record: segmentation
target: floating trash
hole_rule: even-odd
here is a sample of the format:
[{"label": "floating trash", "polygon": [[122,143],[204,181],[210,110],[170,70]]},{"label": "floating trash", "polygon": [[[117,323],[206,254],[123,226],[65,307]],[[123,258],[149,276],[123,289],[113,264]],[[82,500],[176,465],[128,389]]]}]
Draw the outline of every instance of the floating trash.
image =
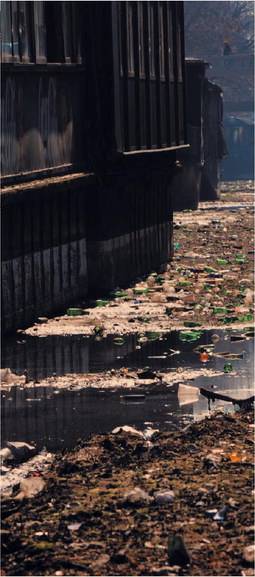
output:
[{"label": "floating trash", "polygon": [[199,356],[201,362],[205,363],[208,362],[209,358],[209,354],[206,352],[201,352],[200,354],[200,358]]},{"label": "floating trash", "polygon": [[122,337],[115,337],[113,340],[114,345],[119,346],[120,346],[124,345],[125,341],[126,340]]},{"label": "floating trash", "polygon": [[223,371],[224,369],[224,373],[228,373],[233,371],[233,367],[231,363],[227,362],[228,363],[225,363],[224,367]]},{"label": "floating trash", "polygon": [[179,335],[179,339],[183,342],[192,342],[198,340],[202,337],[203,331],[201,330],[199,331],[180,331]]},{"label": "floating trash", "polygon": [[155,341],[159,339],[161,335],[160,333],[154,332],[148,332],[147,331],[146,336],[149,341]]}]

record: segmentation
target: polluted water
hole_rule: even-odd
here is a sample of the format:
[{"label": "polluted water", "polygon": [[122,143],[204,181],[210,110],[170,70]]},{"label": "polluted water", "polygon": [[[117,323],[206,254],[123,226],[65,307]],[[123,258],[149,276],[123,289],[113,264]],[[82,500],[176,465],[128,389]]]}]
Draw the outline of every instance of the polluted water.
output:
[{"label": "polluted water", "polygon": [[[214,331],[190,329],[182,332],[174,331],[167,334],[153,333],[143,334],[142,338],[135,334],[125,335],[121,341],[113,336],[101,339],[81,336],[20,337],[6,340],[2,348],[2,367],[9,369],[11,374],[20,375],[21,386],[16,380],[12,386],[3,387],[1,392],[2,414],[2,447],[8,442],[21,440],[35,445],[39,451],[43,448],[53,452],[65,448],[69,449],[75,446],[79,440],[87,439],[91,434],[107,432],[118,426],[130,425],[144,431],[148,426],[168,431],[184,427],[195,419],[201,419],[209,413],[208,400],[200,394],[199,388],[205,388],[237,398],[247,398],[253,394],[253,351],[254,341],[252,328],[241,333],[230,329]],[[101,375],[107,371],[117,371],[123,367],[141,374],[145,378],[155,377],[157,382],[157,374],[170,375],[184,369],[197,371],[196,378],[186,380],[176,379],[172,386],[165,384],[163,377],[160,387],[150,386],[129,390],[116,387],[110,390],[67,386],[64,390],[46,382],[39,384],[42,380],[54,376],[90,374]],[[213,405],[214,409],[221,408],[226,411],[234,410],[234,404],[217,400]],[[212,371],[210,376],[199,375],[199,370],[207,368]]]}]

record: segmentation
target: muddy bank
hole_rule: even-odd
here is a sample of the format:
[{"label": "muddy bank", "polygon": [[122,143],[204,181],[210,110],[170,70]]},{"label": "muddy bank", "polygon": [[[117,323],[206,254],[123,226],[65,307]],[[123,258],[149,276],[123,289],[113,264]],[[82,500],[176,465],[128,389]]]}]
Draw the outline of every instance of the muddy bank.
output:
[{"label": "muddy bank", "polygon": [[[2,562],[4,575],[239,575],[253,575],[249,545],[253,544],[253,437],[253,415],[249,413],[236,413],[232,415],[217,414],[180,432],[154,432],[150,430],[143,433],[118,431],[114,434],[96,435],[73,451],[60,453],[44,477],[45,487],[32,499],[22,498],[19,486],[12,498],[2,500]],[[181,547],[173,552],[173,536],[175,545],[180,534],[187,552]]]},{"label": "muddy bank", "polygon": [[163,274],[153,273],[133,286],[118,288],[110,295],[91,303],[81,302],[76,304],[76,310],[70,309],[67,314],[53,319],[42,319],[27,330],[26,334],[42,336],[75,334],[92,335],[127,334],[131,332],[142,333],[146,331],[167,331],[182,328],[193,324],[203,327],[221,327],[228,326],[241,328],[253,321],[253,266],[254,260],[253,229],[254,195],[250,193],[249,183],[233,185],[225,183],[220,202],[201,202],[197,211],[186,211],[174,214],[174,257]]}]

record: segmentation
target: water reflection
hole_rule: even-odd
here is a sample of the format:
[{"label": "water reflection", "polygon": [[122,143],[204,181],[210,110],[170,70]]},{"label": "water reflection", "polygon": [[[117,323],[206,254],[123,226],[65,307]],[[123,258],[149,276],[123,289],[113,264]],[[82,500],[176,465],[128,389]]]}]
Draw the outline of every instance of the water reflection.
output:
[{"label": "water reflection", "polygon": [[[74,446],[80,438],[85,439],[92,433],[108,431],[117,426],[127,424],[141,428],[145,428],[145,422],[150,422],[154,427],[169,430],[182,426],[191,420],[199,418],[208,413],[208,401],[199,394],[191,400],[178,396],[178,386],[161,390],[160,394],[150,393],[148,387],[144,395],[138,398],[124,396],[122,391],[61,390],[45,387],[21,388],[17,386],[8,391],[2,391],[2,445],[8,440],[22,440],[36,443],[39,449],[45,446],[49,450],[54,451],[64,447],[69,448]],[[123,346],[115,346],[113,337],[99,341],[78,336],[68,337],[26,338],[24,343],[19,344],[16,339],[3,347],[2,364],[21,374],[27,368],[30,377],[38,379],[55,374],[92,372],[121,367],[137,368],[147,366],[154,370],[175,371],[180,367],[201,368],[202,364],[198,354],[193,350],[200,344],[210,344],[213,331],[205,331],[196,343],[182,343],[177,332],[171,333],[160,340],[139,343],[136,335],[125,337]],[[214,351],[216,356],[211,357],[206,367],[222,371],[226,360],[217,356],[217,352],[243,353],[242,358],[230,361],[234,372],[218,377],[200,377],[189,383],[195,386],[211,388],[242,398],[250,396],[253,390],[253,348],[254,340],[250,338],[232,341],[233,331],[216,331],[221,339],[215,345]],[[218,401],[215,405],[231,408],[231,404]]]},{"label": "water reflection", "polygon": [[[19,390],[16,386],[11,394],[13,400],[9,401],[9,392],[3,400],[2,405],[3,416],[2,423],[2,441],[19,439],[36,442],[38,448],[47,447],[51,452],[64,447],[71,448],[81,438],[86,438],[92,433],[108,431],[116,426],[128,424],[141,428],[146,420],[161,426],[167,421],[173,428],[177,427],[184,416],[187,412],[186,408],[182,411],[179,407],[176,393],[172,395],[168,392],[159,396],[147,396],[144,401],[124,401],[119,394],[96,393],[92,395],[85,391],[59,391],[40,386],[35,391]],[[192,414],[192,407],[189,407],[188,413]]]},{"label": "water reflection", "polygon": [[[204,331],[201,337],[195,342],[181,342],[178,331],[174,331],[164,336],[149,335],[147,342],[142,342],[138,335],[125,335],[122,346],[116,346],[114,337],[110,336],[101,340],[85,337],[80,335],[66,336],[33,337],[26,336],[23,340],[15,339],[5,341],[2,347],[2,366],[11,368],[15,373],[22,374],[26,370],[30,379],[40,380],[54,374],[58,376],[70,373],[83,373],[104,371],[110,368],[119,368],[123,366],[136,368],[148,366],[154,369],[165,370],[181,367],[190,367],[197,368],[201,367],[199,356],[194,350],[197,345],[211,343],[211,336],[216,331]],[[249,370],[249,375],[253,374],[252,360],[253,338],[235,342],[230,341],[230,331],[217,330],[220,340],[215,346],[215,352],[220,351],[244,352],[245,370]],[[207,364],[210,368],[216,368],[221,370],[225,363],[224,359],[212,357]],[[238,362],[238,370],[240,366],[240,360],[232,362],[234,368]]]}]

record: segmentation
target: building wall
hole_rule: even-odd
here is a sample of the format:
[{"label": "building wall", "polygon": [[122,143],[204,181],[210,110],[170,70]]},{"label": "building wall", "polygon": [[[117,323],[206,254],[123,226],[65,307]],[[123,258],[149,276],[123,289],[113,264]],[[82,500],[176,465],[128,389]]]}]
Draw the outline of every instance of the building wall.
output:
[{"label": "building wall", "polygon": [[12,68],[7,69],[5,64],[5,71],[2,75],[1,90],[2,94],[1,141],[2,175],[9,175],[67,165],[86,158],[86,145],[82,111],[86,109],[83,75],[78,68],[74,68],[51,71],[41,68],[39,73],[37,69],[27,70],[25,66],[17,70]]},{"label": "building wall", "polygon": [[2,203],[2,327],[5,332],[26,326],[41,316],[62,312],[69,306],[85,299],[89,295],[95,296],[127,283],[139,276],[165,267],[171,254],[171,239],[172,235],[170,198],[171,194],[172,173],[171,169],[166,172],[136,176],[129,180],[112,178],[103,183],[94,176],[61,177],[27,185],[13,187],[5,190]]},{"label": "building wall", "polygon": [[20,187],[15,191],[5,191],[2,200],[2,330],[10,330],[27,325],[41,315],[47,315],[55,311],[61,311],[70,302],[86,294],[88,285],[87,272],[86,194],[89,183],[84,179],[79,180],[79,188],[76,182],[58,179],[54,184],[33,184],[30,188]]}]

